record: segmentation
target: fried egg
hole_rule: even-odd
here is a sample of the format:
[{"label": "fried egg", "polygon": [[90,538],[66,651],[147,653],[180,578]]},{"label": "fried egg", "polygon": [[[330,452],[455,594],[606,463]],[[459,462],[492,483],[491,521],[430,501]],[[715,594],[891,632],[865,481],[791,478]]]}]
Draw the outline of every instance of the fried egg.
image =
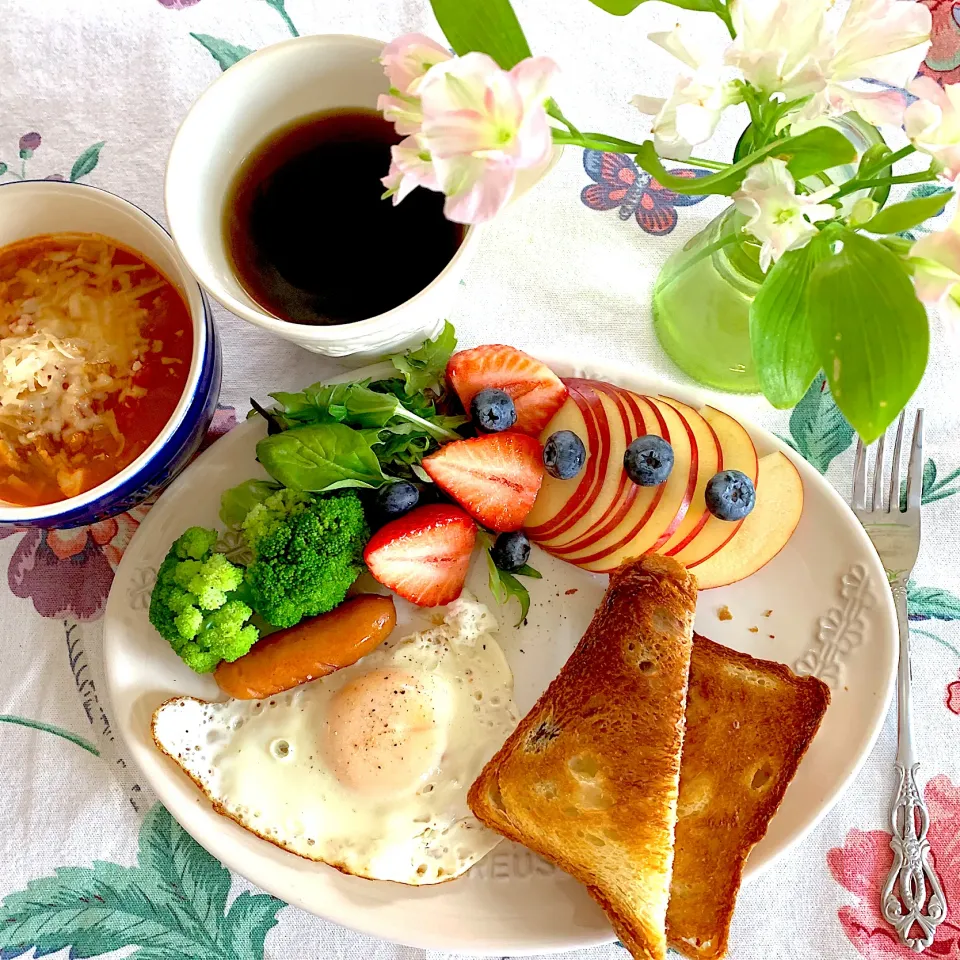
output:
[{"label": "fried egg", "polygon": [[184,696],[166,702],[153,714],[153,740],[194,780],[221,813],[282,848],[358,876],[426,885],[457,877],[497,845],[500,838],[473,817],[465,800],[470,785],[517,724],[512,674],[494,634],[498,622],[485,606],[466,596],[449,605],[442,624],[395,641],[392,637],[356,664],[263,701],[232,700],[218,704]]}]

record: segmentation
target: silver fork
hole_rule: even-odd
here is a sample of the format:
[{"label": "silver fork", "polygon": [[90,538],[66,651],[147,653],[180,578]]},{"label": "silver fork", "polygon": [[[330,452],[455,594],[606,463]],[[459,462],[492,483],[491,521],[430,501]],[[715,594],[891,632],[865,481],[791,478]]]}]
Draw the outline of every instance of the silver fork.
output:
[{"label": "silver fork", "polygon": [[[910,646],[907,607],[907,583],[918,556],[921,533],[921,507],[923,458],[923,410],[917,412],[907,472],[906,511],[900,511],[900,466],[905,414],[900,415],[893,451],[893,460],[886,501],[883,497],[883,465],[885,438],[882,434],[877,444],[870,508],[866,502],[866,448],[859,438],[854,469],[852,507],[873,543],[886,570],[898,614],[900,643],[897,688],[898,720],[898,746],[896,766],[899,776],[899,790],[891,812],[893,864],[881,892],[881,910],[885,919],[895,928],[902,943],[919,954],[932,944],[936,929],[947,917],[947,901],[930,859],[930,845],[926,838],[929,825],[928,809],[917,784],[918,763],[912,729]],[[923,936],[911,936],[914,926],[919,928]]]}]

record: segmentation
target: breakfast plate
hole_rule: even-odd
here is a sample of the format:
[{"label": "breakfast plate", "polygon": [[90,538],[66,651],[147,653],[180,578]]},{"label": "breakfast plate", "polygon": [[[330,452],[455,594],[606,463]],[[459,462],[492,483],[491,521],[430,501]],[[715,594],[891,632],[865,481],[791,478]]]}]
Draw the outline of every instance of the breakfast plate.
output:
[{"label": "breakfast plate", "polygon": [[[255,447],[266,431],[260,418],[240,425],[194,462],[155,505],[127,549],[114,581],[105,617],[105,664],[116,722],[137,765],[162,802],[197,841],[228,866],[281,899],[356,930],[415,947],[481,955],[529,954],[596,945],[615,939],[606,917],[578,882],[524,848],[505,841],[458,880],[420,887],[361,879],[286,852],[221,816],[181,770],[156,748],[150,731],[154,710],[172,697],[224,699],[212,677],[192,673],[153,629],[147,615],[152,583],[171,542],[192,524],[210,526],[218,513],[221,493],[251,475],[266,476],[255,462]],[[695,629],[718,643],[822,679],[831,687],[832,703],[766,835],[748,857],[745,879],[756,877],[799,842],[822,819],[855,776],[873,746],[888,705],[896,663],[896,619],[883,568],[862,528],[834,489],[798,455],[771,434],[741,419],[760,457],[776,452],[791,460],[803,481],[802,513],[796,529],[776,556],[754,574],[729,585],[700,592]],[[476,553],[466,585],[500,620],[499,640],[514,676],[514,698],[520,715],[529,710],[576,646],[606,589],[607,577],[572,565],[535,548],[531,560],[543,577],[529,582],[530,611],[523,625],[515,628],[516,608],[499,607],[488,591],[485,561]],[[560,376],[590,378],[651,396],[668,396],[699,409],[702,400],[693,390],[636,375],[617,365],[544,357],[544,361]],[[397,599],[397,637],[437,622],[428,612]]]}]

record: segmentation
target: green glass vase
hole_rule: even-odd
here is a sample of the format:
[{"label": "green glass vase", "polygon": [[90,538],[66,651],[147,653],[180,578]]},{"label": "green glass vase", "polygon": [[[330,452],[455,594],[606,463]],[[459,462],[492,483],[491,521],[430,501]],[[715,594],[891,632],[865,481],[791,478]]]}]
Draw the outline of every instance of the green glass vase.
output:
[{"label": "green glass vase", "polygon": [[[666,353],[680,369],[704,386],[728,392],[745,394],[761,392],[753,362],[749,334],[749,309],[764,277],[758,263],[759,243],[741,233],[747,218],[731,205],[669,258],[659,273],[653,289],[653,319],[655,332]],[[881,139],[878,131],[852,113],[826,122],[843,132],[860,153]],[[855,173],[853,165],[844,165],[805,181],[813,189],[848,181]],[[844,209],[848,209],[864,192],[859,191],[844,198]]]}]

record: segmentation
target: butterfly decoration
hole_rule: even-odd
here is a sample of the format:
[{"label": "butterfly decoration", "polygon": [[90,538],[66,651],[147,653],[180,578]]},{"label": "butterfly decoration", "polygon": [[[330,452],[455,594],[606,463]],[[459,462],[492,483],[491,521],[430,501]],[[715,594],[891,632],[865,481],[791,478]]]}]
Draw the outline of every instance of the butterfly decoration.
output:
[{"label": "butterfly decoration", "polygon": [[[706,195],[682,195],[665,188],[649,174],[640,170],[630,158],[623,154],[586,149],[583,153],[584,170],[593,181],[581,191],[581,201],[591,209],[602,211],[619,208],[619,218],[625,221],[634,215],[639,226],[650,235],[666,235],[674,229],[678,220],[677,207],[694,205],[706,199]],[[707,175],[710,171],[692,168],[682,168],[669,171],[674,175],[691,178]]]}]

